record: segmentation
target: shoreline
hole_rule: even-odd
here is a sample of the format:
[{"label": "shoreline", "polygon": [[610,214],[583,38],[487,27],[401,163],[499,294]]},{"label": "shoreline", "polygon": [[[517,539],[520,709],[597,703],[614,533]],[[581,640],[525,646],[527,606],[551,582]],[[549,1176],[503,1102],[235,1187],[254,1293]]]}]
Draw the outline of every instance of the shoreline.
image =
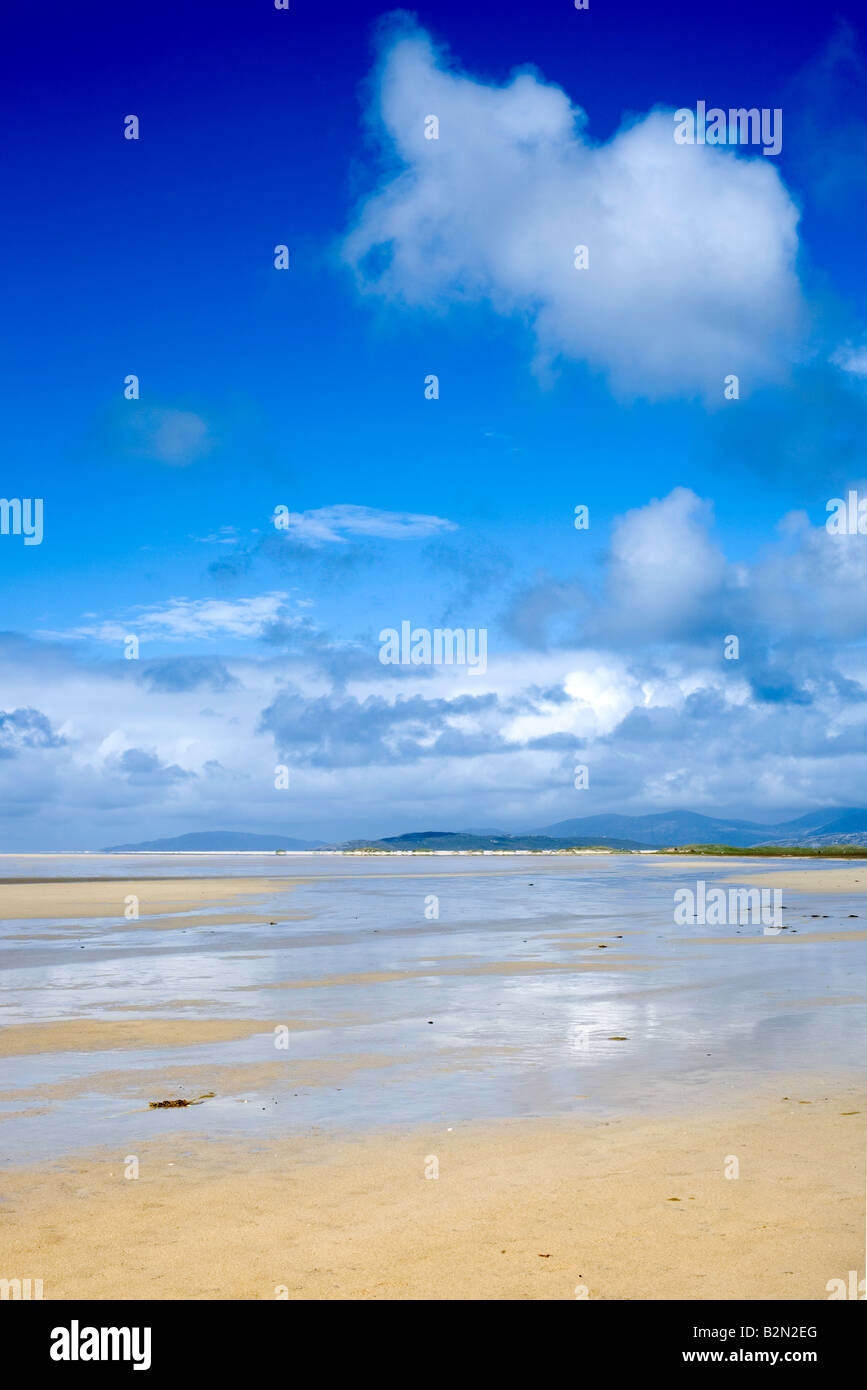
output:
[{"label": "shoreline", "polygon": [[[178,914],[198,908],[231,910],[236,900],[282,894],[311,881],[325,882],[327,875],[309,876],[297,869],[290,874],[223,875],[129,876],[0,878],[0,917],[3,921],[87,918],[115,918],[133,923]],[[641,862],[668,871],[670,876],[692,877],[703,868],[727,867],[740,870],[718,881],[810,893],[867,893],[867,864],[810,860],[811,868],[796,868],[789,857],[783,865],[756,864],[754,860],[739,861],[731,856],[707,858],[666,854],[658,857],[642,855]],[[429,858],[492,857],[519,858],[535,852],[433,852]],[[393,877],[440,877],[448,870],[425,871],[419,868],[418,872]],[[591,855],[564,855],[572,864],[580,857],[583,869],[592,871]],[[419,859],[425,855],[401,852],[381,857]],[[133,917],[125,911],[130,894],[137,900]],[[546,851],[541,857],[550,860],[559,856]],[[830,865],[819,872],[814,866],[820,862]],[[480,872],[496,876],[497,871],[490,868]],[[371,856],[343,856],[367,861]],[[286,917],[286,909],[271,909]],[[605,853],[606,860],[618,855]]]},{"label": "shoreline", "polygon": [[626,848],[608,845],[570,845],[565,841],[561,846],[540,848],[521,847],[503,848],[384,848],[377,846],[348,848],[225,850],[127,850],[121,851],[83,850],[0,851],[0,859],[106,859],[155,858],[212,859],[221,857],[236,858],[398,857],[435,856],[557,857],[592,856],[647,856],[671,858],[730,858],[777,859],[802,858],[821,861],[825,859],[856,860],[867,859],[867,845],[837,845],[824,847],[798,846],[750,846],[716,845],[648,846],[640,848]]}]

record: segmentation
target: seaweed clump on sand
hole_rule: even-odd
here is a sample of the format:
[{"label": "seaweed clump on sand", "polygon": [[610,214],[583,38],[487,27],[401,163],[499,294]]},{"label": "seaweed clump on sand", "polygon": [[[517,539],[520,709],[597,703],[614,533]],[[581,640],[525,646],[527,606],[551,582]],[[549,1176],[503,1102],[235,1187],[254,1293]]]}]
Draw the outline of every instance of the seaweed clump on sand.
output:
[{"label": "seaweed clump on sand", "polygon": [[181,1098],[177,1098],[154,1102],[149,1102],[149,1109],[172,1108],[185,1108],[192,1105],[199,1104],[206,1099],[215,1098],[215,1092],[202,1093],[199,1098],[189,1100]]}]

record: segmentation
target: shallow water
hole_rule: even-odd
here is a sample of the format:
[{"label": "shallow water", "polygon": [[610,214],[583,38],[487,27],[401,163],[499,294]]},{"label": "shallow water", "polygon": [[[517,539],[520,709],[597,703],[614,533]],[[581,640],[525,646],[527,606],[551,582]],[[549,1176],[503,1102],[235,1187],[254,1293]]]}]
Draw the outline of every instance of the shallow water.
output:
[{"label": "shallow water", "polygon": [[[867,931],[867,901],[856,895],[783,892],[785,932],[765,937],[760,925],[677,926],[672,906],[675,889],[738,877],[740,860],[700,864],[635,856],[472,858],[446,856],[357,859],[326,856],[139,856],[4,859],[2,877],[269,876],[293,881],[278,892],[172,915],[172,929],[117,918],[4,922],[0,934],[0,1026],[66,1019],[260,1020],[269,1030],[230,1041],[89,1051],[58,1051],[2,1058],[0,1142],[4,1162],[55,1156],[98,1143],[133,1153],[136,1143],[170,1133],[274,1137],[280,1130],[427,1122],[451,1124],[503,1116],[591,1114],[692,1105],[747,1091],[778,1073],[817,1072],[845,1079],[859,1068],[867,1039],[866,940],[829,940],[830,933]],[[214,1091],[216,1097],[189,1109],[150,1111],[147,1101]],[[288,1029],[288,1049],[278,1048],[272,1025],[281,1020]],[[745,874],[788,866],[751,860],[742,865]]]}]

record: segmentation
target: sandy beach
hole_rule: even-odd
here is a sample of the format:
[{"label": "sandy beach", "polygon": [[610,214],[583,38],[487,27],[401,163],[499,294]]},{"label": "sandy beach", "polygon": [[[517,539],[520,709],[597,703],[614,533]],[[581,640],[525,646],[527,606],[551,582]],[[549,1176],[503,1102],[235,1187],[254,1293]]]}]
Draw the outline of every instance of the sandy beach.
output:
[{"label": "sandy beach", "polygon": [[689,1119],[621,1119],[596,1125],[513,1124],[362,1136],[344,1144],[313,1137],[257,1151],[198,1142],[149,1144],[138,1155],[138,1178],[126,1177],[132,1154],[6,1173],[2,1222],[5,1265],[44,1280],[44,1298],[289,1299],[824,1299],[829,1279],[844,1278],[863,1261],[864,1139],[867,1091],[831,1093],[793,1080],[789,1090]]},{"label": "sandy beach", "polygon": [[65,920],[81,917],[110,917],[124,920],[126,901],[131,895],[137,897],[139,914],[143,916],[184,911],[197,907],[216,906],[228,899],[246,896],[260,896],[279,887],[286,887],[286,881],[269,878],[216,877],[212,878],[170,878],[66,879],[0,880],[0,917],[7,919],[59,918]]},{"label": "sandy beach", "polygon": [[[466,870],[455,862],[298,864],[273,872],[167,874],[159,861],[117,878],[0,882],[8,983],[0,996],[0,1130],[6,1141],[0,1188],[2,1269],[44,1281],[44,1298],[315,1299],[827,1299],[826,1283],[863,1266],[866,1092],[860,1078],[867,871],[855,866],[763,865],[667,858],[662,874],[633,858],[601,857]],[[786,932],[687,930],[672,925],[672,888],[697,877],[783,887],[788,911]],[[126,895],[140,899],[140,919],[123,917]],[[152,1110],[164,1098],[186,1098],[187,1107]],[[423,914],[433,892],[445,921]]]},{"label": "sandy beach", "polygon": [[793,867],[770,868],[757,872],[752,869],[755,861],[751,861],[750,866],[738,875],[737,881],[756,886],[811,893],[862,893],[867,891],[867,863],[846,864],[842,862],[827,861],[818,869]]}]

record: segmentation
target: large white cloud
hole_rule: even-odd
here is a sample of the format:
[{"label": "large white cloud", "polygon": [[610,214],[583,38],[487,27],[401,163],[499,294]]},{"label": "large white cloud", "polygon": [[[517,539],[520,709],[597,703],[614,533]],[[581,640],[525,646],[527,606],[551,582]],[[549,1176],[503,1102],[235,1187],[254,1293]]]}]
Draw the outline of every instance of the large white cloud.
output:
[{"label": "large white cloud", "polygon": [[[416,306],[438,307],[462,300],[487,300],[500,312],[521,315],[534,326],[540,363],[564,355],[602,371],[620,392],[652,397],[701,393],[722,402],[724,375],[736,373],[746,385],[784,374],[788,347],[801,315],[801,294],[795,271],[798,212],[769,158],[745,158],[726,147],[675,145],[671,113],[652,112],[601,146],[588,138],[586,118],[560,89],[525,71],[500,88],[454,72],[426,35],[415,30],[393,40],[384,58],[377,85],[379,127],[386,153],[399,167],[363,205],[343,248],[362,288]],[[589,246],[589,269],[574,268],[573,247]],[[427,116],[438,117],[439,139],[425,138]]]}]

